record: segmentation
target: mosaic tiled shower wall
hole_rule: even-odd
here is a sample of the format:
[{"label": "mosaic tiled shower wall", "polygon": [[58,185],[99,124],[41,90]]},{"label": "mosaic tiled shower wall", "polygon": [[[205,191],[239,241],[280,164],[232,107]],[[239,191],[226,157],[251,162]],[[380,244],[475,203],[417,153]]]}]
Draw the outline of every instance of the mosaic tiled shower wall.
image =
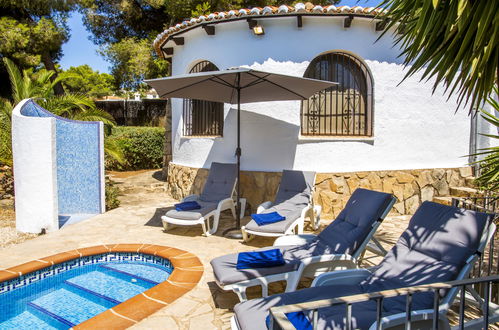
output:
[{"label": "mosaic tiled shower wall", "polygon": [[21,115],[28,117],[55,117],[55,132],[57,179],[58,214],[97,214],[105,211],[104,197],[103,156],[103,122],[92,122],[71,120],[54,115],[37,104],[31,99],[22,106]]}]

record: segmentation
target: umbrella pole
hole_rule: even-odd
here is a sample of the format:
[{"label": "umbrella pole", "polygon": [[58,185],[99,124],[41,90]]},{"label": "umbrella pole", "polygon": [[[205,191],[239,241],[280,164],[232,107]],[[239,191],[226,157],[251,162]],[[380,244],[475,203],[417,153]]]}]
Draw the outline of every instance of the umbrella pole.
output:
[{"label": "umbrella pole", "polygon": [[237,94],[237,146],[236,150],[237,168],[236,197],[236,227],[227,229],[223,234],[230,238],[238,239],[242,238],[242,234],[240,230],[241,226],[241,220],[240,215],[241,215],[240,192],[240,160],[241,156],[240,137],[240,100],[241,94],[240,79],[241,75],[239,72],[237,75],[237,87],[236,85]]}]

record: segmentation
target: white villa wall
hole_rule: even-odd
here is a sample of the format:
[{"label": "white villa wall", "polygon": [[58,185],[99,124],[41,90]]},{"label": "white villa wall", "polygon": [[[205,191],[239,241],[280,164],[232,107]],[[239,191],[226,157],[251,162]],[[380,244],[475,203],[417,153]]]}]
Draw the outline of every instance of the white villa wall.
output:
[{"label": "white villa wall", "polygon": [[[182,34],[186,45],[174,47],[172,75],[187,73],[194,64],[201,60],[209,60],[222,69],[237,66],[248,66],[257,69],[302,76],[311,60],[323,52],[334,50],[346,50],[364,59],[371,71],[374,79],[374,138],[308,138],[300,136],[300,101],[242,104],[242,170],[280,171],[284,168],[290,168],[323,172],[340,172],[399,169],[444,168],[458,167],[466,165],[469,146],[470,121],[467,109],[459,109],[456,113],[456,104],[453,98],[448,101],[441,88],[432,95],[432,82],[419,82],[418,76],[412,77],[399,85],[405,73],[398,57],[399,50],[392,46],[392,38],[388,35],[376,42],[381,33],[374,30],[375,22],[365,18],[355,18],[350,29],[343,28],[343,17],[303,17],[303,28],[296,28],[296,17],[284,18],[259,19],[265,30],[265,36],[254,36],[246,21],[217,24],[215,36],[208,36],[201,27]],[[172,133],[173,163],[186,166],[207,168],[214,161],[235,162],[234,152],[236,140],[235,111],[226,105],[223,138],[191,138],[182,136],[182,100],[175,98],[172,102]]]},{"label": "white villa wall", "polygon": [[22,232],[40,233],[43,228],[50,232],[58,229],[57,167],[56,156],[56,118],[44,117],[28,117],[20,114],[20,110],[27,100],[24,100],[16,106],[13,112],[12,135],[14,162],[16,221],[16,229]]}]

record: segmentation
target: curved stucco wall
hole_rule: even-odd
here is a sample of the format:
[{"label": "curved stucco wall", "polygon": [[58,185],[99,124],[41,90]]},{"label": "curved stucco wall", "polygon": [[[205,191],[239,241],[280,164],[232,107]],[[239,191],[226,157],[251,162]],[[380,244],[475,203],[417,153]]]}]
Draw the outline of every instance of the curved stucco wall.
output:
[{"label": "curved stucco wall", "polygon": [[[366,139],[317,139],[311,139],[300,136],[300,101],[246,104],[242,106],[242,170],[281,171],[284,167],[321,172],[338,172],[397,169],[449,168],[466,165],[469,151],[470,118],[466,109],[456,110],[455,99],[443,95],[443,89],[438,89],[432,95],[432,82],[419,82],[420,76],[416,75],[399,84],[406,73],[398,56],[399,50],[392,45],[392,37],[388,34],[377,42],[380,32],[375,31],[375,22],[368,18],[355,18],[350,28],[343,28],[343,17],[303,17],[303,28],[296,27],[296,17],[259,19],[265,30],[265,36],[254,36],[246,21],[216,24],[216,35],[208,36],[200,27],[182,34],[185,39],[185,45],[174,47],[172,66],[173,75],[186,73],[198,60],[209,60],[222,69],[237,66],[248,66],[255,69],[302,76],[311,60],[321,53],[333,50],[342,50],[350,52],[363,59],[371,70],[374,80],[374,137]],[[174,163],[194,167],[209,167],[212,161],[234,162],[235,139],[235,111],[226,104],[225,113],[224,134],[222,138],[191,138],[182,136],[182,99],[172,99],[172,142]]]},{"label": "curved stucco wall", "polygon": [[12,143],[14,163],[16,220],[16,226],[19,231],[26,232],[39,233],[43,227],[49,231],[58,230],[57,179],[56,150],[55,142],[56,130],[55,118],[24,117],[20,113],[20,109],[30,100],[23,100],[14,110],[12,116]]},{"label": "curved stucco wall", "polygon": [[103,162],[103,122],[83,122],[71,120],[54,115],[38,105],[32,100],[24,100],[13,110],[13,147],[16,202],[16,221],[19,231],[38,232],[42,229],[53,230],[58,229],[58,216],[74,214],[97,214],[105,211],[104,173]]}]

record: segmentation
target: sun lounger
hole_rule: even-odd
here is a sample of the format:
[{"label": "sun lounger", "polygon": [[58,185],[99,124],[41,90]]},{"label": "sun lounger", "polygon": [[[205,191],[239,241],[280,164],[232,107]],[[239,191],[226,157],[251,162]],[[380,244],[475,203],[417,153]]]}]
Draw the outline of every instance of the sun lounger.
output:
[{"label": "sun lounger", "polygon": [[395,202],[395,198],[390,194],[358,188],[351,196],[345,207],[335,220],[318,235],[306,235],[284,236],[277,239],[274,245],[281,249],[286,263],[281,266],[265,268],[246,269],[240,270],[236,269],[238,253],[230,254],[213,259],[211,263],[217,284],[224,290],[233,290],[238,296],[241,301],[246,300],[246,289],[251,286],[262,285],[262,296],[267,296],[267,283],[283,280],[287,281],[286,292],[295,290],[302,276],[313,277],[325,272],[335,269],[355,268],[367,244],[373,237],[374,233],[390,210]]},{"label": "sun lounger", "polygon": [[[463,279],[467,277],[473,265],[494,233],[495,227],[491,220],[493,215],[466,210],[425,201],[413,216],[407,229],[378,266],[370,270],[365,269],[345,270],[324,274],[315,279],[311,288],[243,302],[235,306],[235,316],[232,320],[233,329],[244,329],[260,330],[267,329],[266,320],[270,308],[279,305],[287,305],[346,296],[432,283]],[[376,301],[368,301],[352,305],[352,315],[353,329],[376,329]],[[403,325],[406,318],[406,296],[383,299],[383,326]],[[345,329],[345,305],[339,305],[319,309],[317,329]],[[424,320],[433,318],[433,308],[434,296],[432,292],[416,293],[412,296],[412,310],[413,320]],[[445,315],[459,289],[454,288],[441,293],[438,318],[446,324]],[[304,311],[308,319],[312,319],[309,311]]]},{"label": "sun lounger", "polygon": [[282,174],[281,182],[274,202],[267,201],[259,205],[257,209],[257,214],[264,214],[277,213],[286,219],[265,225],[259,225],[254,219],[241,228],[244,241],[249,241],[254,235],[275,237],[293,234],[302,234],[304,225],[305,217],[309,216],[314,228],[318,228],[320,211],[319,207],[314,208],[312,198],[315,180],[315,172],[300,171],[292,170],[284,170]]},{"label": "sun lounger", "polygon": [[[211,164],[210,171],[202,192],[200,195],[190,195],[183,199],[182,202],[197,202],[200,207],[195,209],[185,211],[174,209],[169,211],[161,218],[163,223],[164,229],[167,230],[169,224],[184,226],[201,225],[205,236],[209,236],[213,234],[217,231],[221,211],[230,209],[235,219],[235,203],[233,198],[237,177],[237,169],[236,164],[214,163]],[[210,224],[210,218],[214,219],[212,224]]]}]

